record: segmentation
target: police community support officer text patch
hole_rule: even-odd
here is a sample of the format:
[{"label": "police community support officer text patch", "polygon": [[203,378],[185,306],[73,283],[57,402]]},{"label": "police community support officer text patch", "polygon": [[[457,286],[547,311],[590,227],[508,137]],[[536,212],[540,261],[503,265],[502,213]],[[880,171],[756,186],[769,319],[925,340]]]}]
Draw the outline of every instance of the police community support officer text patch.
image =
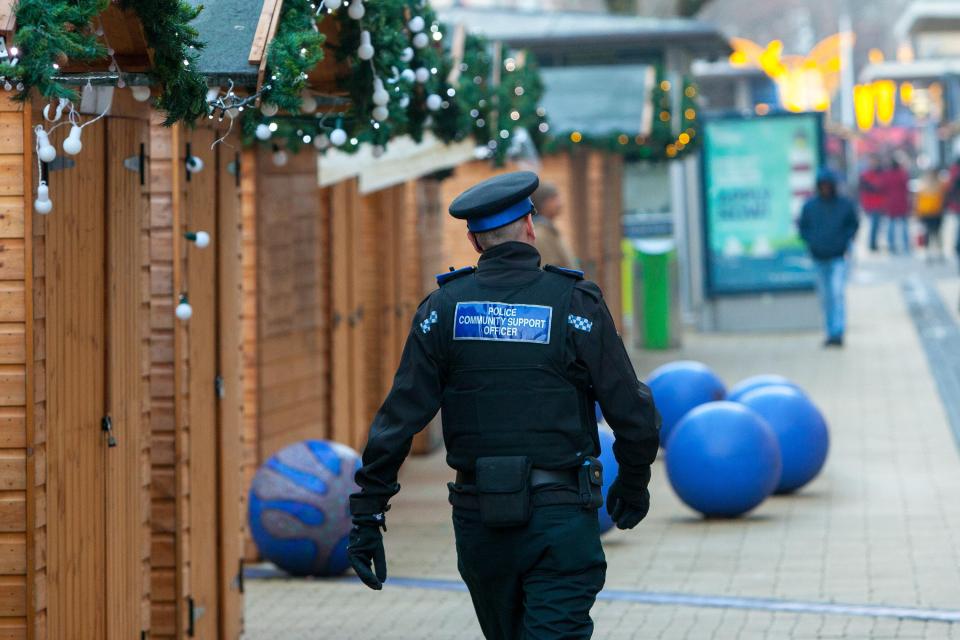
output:
[{"label": "police community support officer text patch", "polygon": [[454,340],[484,340],[549,344],[553,307],[537,305],[515,304],[495,302],[469,301],[457,303],[454,318]]}]

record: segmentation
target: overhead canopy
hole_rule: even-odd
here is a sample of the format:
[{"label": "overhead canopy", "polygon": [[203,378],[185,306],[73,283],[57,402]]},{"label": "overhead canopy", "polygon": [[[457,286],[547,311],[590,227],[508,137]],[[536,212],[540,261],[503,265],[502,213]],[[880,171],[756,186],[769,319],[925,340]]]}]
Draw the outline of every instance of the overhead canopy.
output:
[{"label": "overhead canopy", "polygon": [[452,7],[437,11],[441,20],[453,24],[463,24],[470,32],[517,47],[527,48],[539,56],[549,53],[574,57],[579,54],[630,49],[649,52],[662,51],[668,48],[681,48],[697,55],[709,57],[728,54],[731,50],[727,41],[712,25],[692,19],[637,17],[602,13],[542,11],[529,12],[512,9],[493,9]]},{"label": "overhead canopy", "polygon": [[925,31],[953,31],[960,30],[960,4],[953,0],[915,0],[908,5],[895,24],[894,33],[901,40]]},{"label": "overhead canopy", "polygon": [[454,167],[474,158],[475,143],[470,139],[457,143],[445,144],[427,132],[419,145],[407,136],[392,140],[384,153],[374,158],[372,146],[364,144],[355,154],[348,154],[332,149],[327,150],[326,154],[318,157],[318,175],[319,187],[328,186],[353,177],[359,177],[359,189],[362,194],[376,191],[442,170]]},{"label": "overhead canopy", "polygon": [[655,69],[649,65],[604,65],[600,66],[554,67],[541,69],[541,75],[544,85],[544,94],[542,102],[553,130],[559,133],[579,131],[585,135],[599,136],[624,133],[630,135],[649,133],[651,118],[647,111],[650,107],[650,92],[655,81]]},{"label": "overhead canopy", "polygon": [[258,67],[249,63],[249,57],[263,6],[264,0],[188,0],[192,6],[203,5],[203,9],[192,24],[199,31],[200,39],[207,44],[199,55],[198,65],[201,73],[215,84],[224,84],[231,79],[239,85],[257,86]]},{"label": "overhead canopy", "polygon": [[916,81],[931,80],[938,80],[948,75],[955,75],[960,74],[960,59],[948,59],[920,60],[906,62],[884,62],[867,65],[860,74],[860,79],[863,83],[878,80]]}]

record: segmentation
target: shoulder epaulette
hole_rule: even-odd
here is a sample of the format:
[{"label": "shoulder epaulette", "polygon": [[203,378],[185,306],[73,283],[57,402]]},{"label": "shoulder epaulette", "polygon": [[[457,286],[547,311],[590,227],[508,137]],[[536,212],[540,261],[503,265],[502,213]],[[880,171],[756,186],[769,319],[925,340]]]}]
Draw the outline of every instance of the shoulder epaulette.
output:
[{"label": "shoulder epaulette", "polygon": [[436,279],[439,287],[451,281],[461,277],[472,273],[477,270],[475,266],[462,267],[462,268],[443,273],[437,274]]},{"label": "shoulder epaulette", "polygon": [[579,280],[584,280],[584,271],[547,264],[543,268],[547,271]]}]

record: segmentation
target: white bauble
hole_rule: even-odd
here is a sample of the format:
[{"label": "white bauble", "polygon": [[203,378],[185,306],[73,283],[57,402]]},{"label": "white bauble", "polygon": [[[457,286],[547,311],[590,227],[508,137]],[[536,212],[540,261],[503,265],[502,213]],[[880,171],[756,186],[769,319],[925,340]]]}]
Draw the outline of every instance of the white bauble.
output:
[{"label": "white bauble", "polygon": [[413,16],[408,23],[408,27],[412,33],[417,33],[423,31],[425,24],[423,17],[419,16]]},{"label": "white bauble", "polygon": [[210,243],[210,236],[208,232],[202,231],[198,231],[195,235],[196,237],[194,241],[196,246],[199,248],[206,248]]},{"label": "white bauble", "polygon": [[337,10],[342,4],[342,0],[323,0],[324,6],[331,10]]},{"label": "white bauble", "polygon": [[414,58],[415,53],[412,47],[407,47],[402,50],[400,58],[404,62],[409,62]]},{"label": "white bauble", "polygon": [[372,117],[376,120],[381,122],[385,120],[389,117],[389,109],[385,106],[377,106],[372,109]]},{"label": "white bauble", "polygon": [[327,135],[323,133],[319,133],[313,140],[313,144],[316,149],[321,151],[325,149],[330,146],[330,141]]},{"label": "white bauble", "polygon": [[422,84],[426,83],[430,78],[430,72],[427,68],[423,67],[419,67],[415,72],[416,81]]},{"label": "white bauble", "polygon": [[426,33],[418,33],[413,37],[412,42],[415,48],[422,49],[426,47],[429,43],[429,38]]},{"label": "white bauble", "polygon": [[270,140],[272,133],[268,125],[262,123],[256,126],[255,133],[256,138],[262,141]]},{"label": "white bauble", "polygon": [[404,69],[400,75],[401,79],[409,83],[413,83],[416,79],[416,73],[411,69]]},{"label": "white bauble", "polygon": [[264,101],[260,106],[260,110],[263,115],[267,117],[272,117],[278,113],[279,108],[276,104]]},{"label": "white bauble", "polygon": [[440,109],[442,105],[442,99],[439,95],[435,94],[429,94],[426,99],[426,105],[428,109],[432,111],[436,111]]},{"label": "white bauble", "polygon": [[273,153],[272,160],[274,164],[279,167],[285,166],[288,162],[288,155],[286,151],[279,149]]}]

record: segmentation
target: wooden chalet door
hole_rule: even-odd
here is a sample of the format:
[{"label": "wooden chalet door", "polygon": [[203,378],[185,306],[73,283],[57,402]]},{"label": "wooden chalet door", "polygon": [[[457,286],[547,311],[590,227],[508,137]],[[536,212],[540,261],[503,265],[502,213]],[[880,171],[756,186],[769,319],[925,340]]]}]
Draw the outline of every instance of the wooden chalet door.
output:
[{"label": "wooden chalet door", "polygon": [[[242,298],[240,171],[239,139],[210,148],[218,133],[201,127],[185,133],[181,159],[194,155],[203,161],[203,170],[188,174],[182,163],[181,228],[176,241],[182,242],[183,274],[181,279],[194,313],[186,325],[186,416],[189,461],[181,471],[187,495],[180,511],[188,513],[182,556],[189,564],[185,606],[187,637],[237,639],[242,628],[242,608],[240,567],[243,527],[241,512],[242,336],[241,324]],[[183,233],[203,231],[210,235],[211,245],[203,249],[183,239]]]},{"label": "wooden chalet door", "polygon": [[[35,283],[45,311],[35,330],[42,336],[44,369],[36,382],[46,384],[44,399],[47,440],[46,586],[48,634],[50,638],[123,640],[140,637],[143,584],[144,525],[143,420],[144,293],[143,289],[145,192],[141,172],[148,127],[140,120],[110,117],[84,127],[80,155],[58,159],[48,177],[54,209],[42,222],[43,269]],[[66,128],[61,127],[53,136],[59,152]]]}]

